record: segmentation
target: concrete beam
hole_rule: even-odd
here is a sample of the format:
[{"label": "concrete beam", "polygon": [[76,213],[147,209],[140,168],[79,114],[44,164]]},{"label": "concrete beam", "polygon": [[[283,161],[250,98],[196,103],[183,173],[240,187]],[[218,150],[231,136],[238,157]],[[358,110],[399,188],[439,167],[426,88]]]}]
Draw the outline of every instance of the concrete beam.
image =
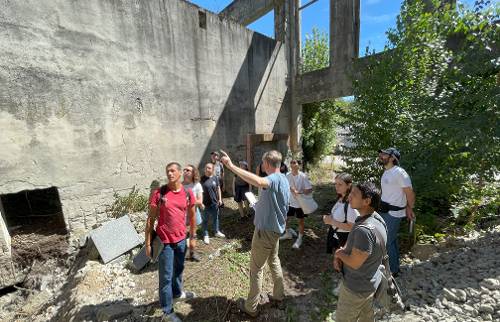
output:
[{"label": "concrete beam", "polygon": [[359,71],[363,70],[367,65],[371,61],[379,59],[388,52],[375,53],[376,54],[352,60],[352,64],[341,66],[335,66],[326,68],[299,75],[296,80],[297,96],[297,100],[299,104],[303,104],[323,101],[329,99],[344,97],[353,95],[353,82],[361,78]]},{"label": "concrete beam", "polygon": [[296,82],[297,94],[297,101],[299,104],[303,104],[322,101],[329,99],[348,96],[352,95],[353,85],[351,77],[352,72],[342,69],[329,67],[303,74],[298,77]]},{"label": "concrete beam", "polygon": [[250,24],[274,9],[275,5],[278,5],[284,1],[282,0],[234,0],[225,8],[219,13],[219,17],[231,19],[241,24],[246,26]]}]

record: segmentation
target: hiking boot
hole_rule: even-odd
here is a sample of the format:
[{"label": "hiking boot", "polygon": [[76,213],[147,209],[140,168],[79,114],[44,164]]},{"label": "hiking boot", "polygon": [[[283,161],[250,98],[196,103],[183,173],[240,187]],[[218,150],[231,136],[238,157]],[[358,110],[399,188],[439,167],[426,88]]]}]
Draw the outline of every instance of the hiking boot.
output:
[{"label": "hiking boot", "polygon": [[292,248],[297,249],[299,249],[301,247],[303,240],[303,235],[299,234],[299,235],[296,240],[294,244],[293,243]]},{"label": "hiking boot", "polygon": [[241,298],[240,297],[237,301],[237,305],[239,310],[244,313],[248,315],[253,318],[257,317],[259,313],[257,312],[259,311],[251,312],[253,311],[248,311],[245,306],[245,299]]},{"label": "hiking boot", "polygon": [[204,235],[203,242],[208,245],[210,242],[209,236],[207,234],[205,237]]},{"label": "hiking boot", "polygon": [[177,316],[175,312],[173,312],[169,314],[163,314],[161,321],[170,322],[182,322],[182,320]]},{"label": "hiking boot", "polygon": [[216,232],[214,236],[218,238],[224,238],[226,237],[225,234],[221,233],[223,232],[217,231],[219,232]]},{"label": "hiking boot", "polygon": [[193,292],[187,291],[185,292],[183,291],[180,296],[173,299],[174,303],[175,303],[192,299],[196,298],[196,294]]}]

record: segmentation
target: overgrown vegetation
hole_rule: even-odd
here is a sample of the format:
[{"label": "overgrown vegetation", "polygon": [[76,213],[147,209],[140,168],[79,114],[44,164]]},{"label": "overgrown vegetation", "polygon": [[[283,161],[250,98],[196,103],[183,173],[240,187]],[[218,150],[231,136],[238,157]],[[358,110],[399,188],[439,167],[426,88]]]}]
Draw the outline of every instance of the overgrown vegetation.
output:
[{"label": "overgrown vegetation", "polygon": [[[345,108],[350,103],[340,100],[327,100],[327,101],[303,104],[302,123],[303,130],[302,135],[302,145],[304,161],[309,165],[315,165],[324,156],[332,153],[335,143],[336,134],[335,129],[340,121],[339,115],[335,110]],[[302,58],[301,73],[309,72],[315,70],[328,67],[329,63],[329,42],[327,34],[316,29],[313,29],[312,34],[306,36],[306,40],[302,49]]]},{"label": "overgrown vegetation", "polygon": [[435,215],[449,215],[452,208],[458,224],[472,224],[476,219],[498,215],[499,198],[498,167],[500,163],[499,88],[500,55],[499,44],[499,4],[483,0],[476,2],[472,9],[462,5],[455,10],[448,7],[430,10],[424,3],[432,2],[434,8],[440,7],[439,1],[404,1],[395,29],[388,30],[388,42],[385,53],[369,59],[368,64],[360,68],[361,74],[360,80],[355,82],[355,103],[346,113],[342,113],[354,146],[346,146],[344,150],[349,172],[358,180],[380,181],[381,169],[376,163],[377,149],[395,145],[402,153],[402,166],[410,173],[417,196],[418,230],[423,234],[436,234],[441,228]]},{"label": "overgrown vegetation", "polygon": [[140,193],[139,189],[134,185],[128,195],[122,196],[115,192],[113,196],[114,197],[114,201],[112,205],[108,207],[107,212],[109,212],[113,218],[117,218],[123,216],[124,214],[136,212],[145,211],[148,209],[148,197]]}]

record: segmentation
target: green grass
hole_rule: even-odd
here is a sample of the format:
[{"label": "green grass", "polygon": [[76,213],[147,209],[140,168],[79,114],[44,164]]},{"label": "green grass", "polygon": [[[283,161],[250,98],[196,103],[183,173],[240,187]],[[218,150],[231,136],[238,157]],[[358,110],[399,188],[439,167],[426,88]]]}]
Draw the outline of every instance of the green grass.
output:
[{"label": "green grass", "polygon": [[324,272],[319,276],[321,280],[324,287],[319,290],[320,294],[316,297],[316,301],[315,305],[319,308],[319,311],[311,311],[311,320],[316,321],[333,321],[334,312],[334,308],[336,308],[337,301],[337,297],[333,293],[333,276],[331,272]]},{"label": "green grass", "polygon": [[226,260],[230,263],[229,266],[229,270],[234,273],[235,272],[240,272],[244,270],[248,269],[250,261],[250,252],[239,252],[232,250],[227,252],[223,255],[225,260]]}]

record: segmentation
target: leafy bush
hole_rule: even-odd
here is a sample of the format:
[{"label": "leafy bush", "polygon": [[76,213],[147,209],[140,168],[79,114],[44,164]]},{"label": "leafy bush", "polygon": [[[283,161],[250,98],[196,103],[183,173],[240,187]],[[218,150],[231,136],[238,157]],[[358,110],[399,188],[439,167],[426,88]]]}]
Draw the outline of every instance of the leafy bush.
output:
[{"label": "leafy bush", "polygon": [[500,183],[496,182],[481,184],[480,182],[470,181],[460,189],[459,193],[452,197],[453,202],[451,210],[455,219],[457,224],[465,226],[467,228],[471,229],[475,228],[477,224],[482,225],[490,221],[499,220],[500,218]]},{"label": "leafy bush", "polygon": [[122,196],[121,197],[118,193],[114,193],[114,201],[112,205],[106,210],[111,213],[111,217],[116,218],[120,217],[127,213],[132,213],[136,212],[145,211],[148,209],[148,197],[140,193],[139,189],[134,185],[128,195]]},{"label": "leafy bush", "polygon": [[[500,70],[499,45],[499,18],[500,6],[489,1],[477,1],[473,9],[460,5],[457,10],[426,10],[424,2],[411,0],[403,3],[396,27],[387,32],[389,42],[385,53],[368,59],[368,65],[359,66],[361,77],[354,84],[355,104],[343,115],[353,145],[344,147],[347,169],[358,180],[370,180],[379,181],[382,171],[376,163],[377,149],[394,146],[401,150],[402,166],[410,173],[417,196],[417,210],[419,221],[437,214],[448,214],[454,196],[459,195],[462,187],[473,177],[483,182],[493,181],[500,163],[500,134],[498,100],[500,93],[497,77]],[[439,1],[431,1],[435,7],[439,7]],[[428,226],[423,228],[431,231],[432,227]]]},{"label": "leafy bush", "polygon": [[[324,156],[332,153],[335,145],[336,133],[335,129],[340,121],[338,110],[346,107],[350,103],[340,100],[325,100],[327,101],[303,104],[302,123],[302,147],[304,159],[307,164],[315,164]],[[323,68],[328,67],[329,63],[329,42],[327,34],[314,28],[311,35],[307,35],[302,51],[302,58],[301,73],[308,72]]]}]

